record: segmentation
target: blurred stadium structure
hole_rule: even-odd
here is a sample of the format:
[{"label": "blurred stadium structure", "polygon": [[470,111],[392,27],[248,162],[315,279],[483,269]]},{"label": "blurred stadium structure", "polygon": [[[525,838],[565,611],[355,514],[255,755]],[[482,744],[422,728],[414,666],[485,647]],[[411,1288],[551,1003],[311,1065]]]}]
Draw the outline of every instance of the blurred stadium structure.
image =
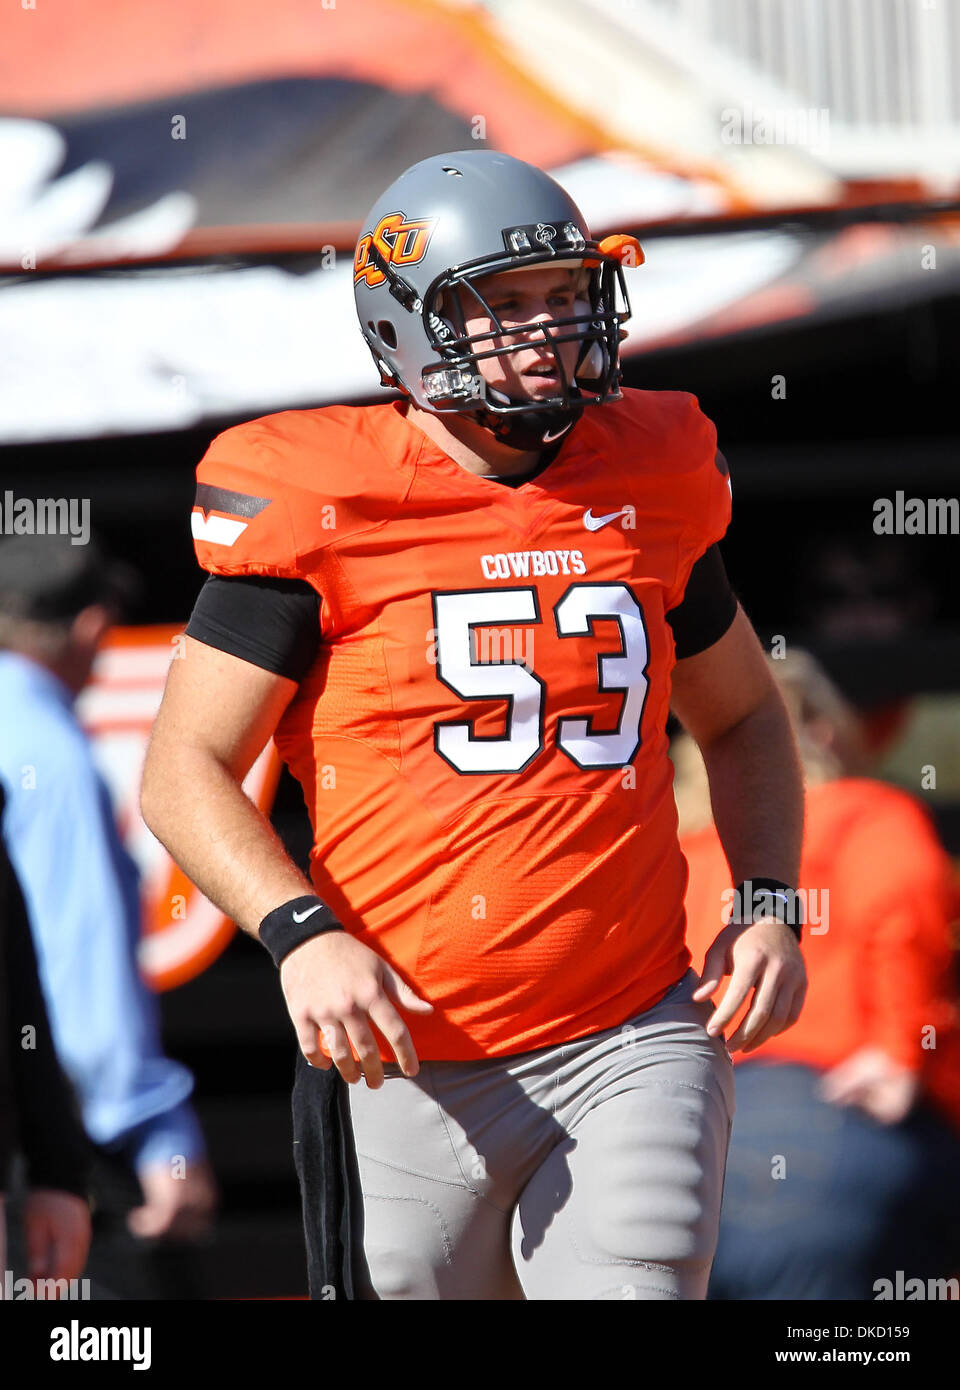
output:
[{"label": "blurred stadium structure", "polygon": [[[780,151],[765,159],[756,145],[724,152],[755,200],[770,205],[792,197],[802,188],[828,199],[860,182],[902,180],[932,189],[956,189],[960,102],[955,77],[960,50],[960,11],[947,0],[885,0],[881,5],[852,0],[575,0],[549,5],[537,0],[495,0],[487,6],[527,57],[586,106],[602,114],[626,138],[642,135],[697,159],[717,144],[717,111],[735,104],[755,111],[825,113],[830,138],[815,139],[816,158],[805,162],[802,151]],[[587,17],[597,21],[586,46],[581,32]],[[587,64],[571,62],[571,43]]]},{"label": "blurred stadium structure", "polygon": [[[206,0],[206,4],[79,0],[67,7],[6,8],[0,22],[0,496],[89,498],[94,529],[146,578],[140,623],[184,625],[202,578],[193,560],[188,521],[196,462],[220,428],[270,411],[379,397],[375,371],[355,325],[350,269],[360,217],[394,175],[419,157],[481,143],[543,165],[572,192],[596,235],[631,230],[643,238],[648,263],[627,273],[634,314],[624,356],[627,385],[692,390],[714,420],[732,469],[735,520],[724,546],[727,567],[762,637],[810,647],[867,718],[882,773],[927,799],[952,854],[960,855],[960,606],[952,535],[877,535],[876,499],[957,494],[956,345],[960,320],[960,5],[944,0],[501,0],[481,5],[443,0],[273,0]],[[238,937],[207,971],[163,996],[169,1047],[195,1070],[200,1111],[224,1191],[226,1217],[211,1264],[222,1295],[298,1294],[305,1286],[297,1190],[288,1148],[294,1038],[265,953]],[[301,863],[308,847],[300,791],[283,775],[273,818]]]},{"label": "blurred stadium structure", "polygon": [[[937,222],[935,276],[923,260],[938,199],[957,207],[958,98],[947,77],[960,26],[956,6],[901,0],[870,8],[852,0],[700,4],[606,0],[460,5],[431,0],[373,0],[336,10],[282,0],[267,34],[258,5],[176,3],[159,10],[100,0],[61,12],[9,12],[0,24],[0,159],[6,172],[0,235],[0,331],[8,345],[0,440],[13,442],[180,428],[222,415],[367,397],[378,384],[367,350],[352,329],[350,258],[361,215],[399,168],[438,150],[487,144],[548,167],[580,203],[594,232],[657,230],[656,250],[634,280],[643,297],[624,353],[785,322],[845,317],[866,304],[925,300],[960,282],[960,234],[955,220]],[[369,45],[369,32],[396,34],[396,43]]]}]

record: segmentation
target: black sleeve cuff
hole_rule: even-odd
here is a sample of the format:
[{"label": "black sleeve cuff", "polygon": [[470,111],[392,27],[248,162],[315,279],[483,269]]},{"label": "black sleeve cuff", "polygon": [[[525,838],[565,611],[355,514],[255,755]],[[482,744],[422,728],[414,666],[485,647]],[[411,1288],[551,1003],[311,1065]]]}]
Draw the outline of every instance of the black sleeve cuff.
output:
[{"label": "black sleeve cuff", "polygon": [[732,624],[738,608],[737,599],[730,586],[718,545],[714,543],[693,566],[681,603],[665,615],[673,631],[677,660],[699,654],[711,646],[723,636]]},{"label": "black sleeve cuff", "polygon": [[302,680],[316,659],[320,643],[320,595],[305,581],[252,576],[210,576],[201,589],[185,632],[197,640],[279,675],[298,682]]}]

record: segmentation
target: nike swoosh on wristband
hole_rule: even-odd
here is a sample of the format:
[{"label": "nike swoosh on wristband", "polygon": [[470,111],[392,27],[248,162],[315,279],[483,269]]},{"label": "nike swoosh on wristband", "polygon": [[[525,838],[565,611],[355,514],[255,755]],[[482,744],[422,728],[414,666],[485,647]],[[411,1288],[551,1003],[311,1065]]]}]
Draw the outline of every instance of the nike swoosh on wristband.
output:
[{"label": "nike swoosh on wristband", "polygon": [[295,923],[301,923],[314,913],[321,910],[322,904],[318,904],[301,913],[294,911],[292,914],[292,918]]},{"label": "nike swoosh on wristband", "polygon": [[542,442],[546,445],[556,441],[569,431],[572,422],[566,424],[556,432],[552,433],[545,433],[542,437]]},{"label": "nike swoosh on wristband", "polygon": [[600,529],[613,520],[625,514],[626,508],[621,508],[620,510],[601,517],[594,517],[592,514],[592,509],[588,509],[583,516],[583,523],[586,528],[591,531],[595,531]]}]

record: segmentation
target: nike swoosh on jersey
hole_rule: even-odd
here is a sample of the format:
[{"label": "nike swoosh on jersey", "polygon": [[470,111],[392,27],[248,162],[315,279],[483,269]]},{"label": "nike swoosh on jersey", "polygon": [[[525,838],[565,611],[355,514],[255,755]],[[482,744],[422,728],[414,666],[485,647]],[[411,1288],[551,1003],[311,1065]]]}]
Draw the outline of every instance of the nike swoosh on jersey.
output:
[{"label": "nike swoosh on jersey", "polygon": [[583,523],[586,528],[591,531],[596,531],[615,519],[625,514],[626,508],[622,508],[619,510],[601,517],[594,517],[592,514],[592,509],[588,509],[583,516]]},{"label": "nike swoosh on jersey", "polygon": [[300,913],[295,910],[292,914],[293,921],[298,924],[302,922],[311,915],[321,909],[322,904],[318,904]]}]

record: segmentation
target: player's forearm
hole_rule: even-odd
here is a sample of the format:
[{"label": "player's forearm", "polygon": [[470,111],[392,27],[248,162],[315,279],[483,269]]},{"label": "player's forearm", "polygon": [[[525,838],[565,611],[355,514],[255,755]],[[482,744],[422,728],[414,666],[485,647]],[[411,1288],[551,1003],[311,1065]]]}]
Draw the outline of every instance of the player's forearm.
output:
[{"label": "player's forearm", "polygon": [[314,891],[312,884],[293,863],[267,819],[249,799],[230,772],[213,757],[195,751],[174,753],[170,757],[153,748],[144,775],[141,802],[143,819],[194,884],[244,930],[256,937],[261,919],[283,902]]},{"label": "player's forearm", "polygon": [[714,818],[735,883],[759,877],[773,878],[797,886],[803,826],[803,777],[785,706],[775,690],[755,711],[702,749],[709,779]]}]

